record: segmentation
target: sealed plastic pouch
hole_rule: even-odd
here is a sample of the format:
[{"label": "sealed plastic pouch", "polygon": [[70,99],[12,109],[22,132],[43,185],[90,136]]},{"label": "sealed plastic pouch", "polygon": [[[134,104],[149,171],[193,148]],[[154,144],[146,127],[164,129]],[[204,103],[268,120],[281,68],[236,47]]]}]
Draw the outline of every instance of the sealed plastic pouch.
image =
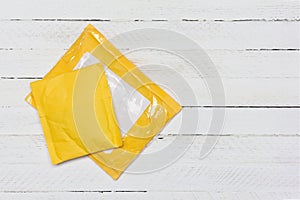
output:
[{"label": "sealed plastic pouch", "polygon": [[[158,85],[153,82],[144,74],[130,61],[123,55],[98,31],[93,26],[88,25],[77,41],[73,45],[53,69],[46,75],[45,79],[69,72],[76,73],[71,71],[80,63],[80,59],[88,52],[105,67],[104,71],[107,77],[115,77],[125,88],[131,87],[131,91],[136,91],[135,102],[127,103],[130,110],[138,107],[137,111],[133,111],[134,116],[130,123],[122,123],[127,120],[123,115],[117,114],[123,109],[118,102],[118,96],[112,95],[112,103],[117,116],[112,118],[124,134],[122,146],[109,152],[105,151],[91,154],[90,157],[113,178],[117,179],[150,141],[166,124],[174,116],[181,110],[181,106],[163,90]],[[35,100],[34,90],[32,94],[28,94],[27,101],[33,105],[38,104]],[[82,72],[86,72],[83,67]],[[97,104],[97,98],[94,104]],[[112,90],[111,85],[109,90]]]},{"label": "sealed plastic pouch", "polygon": [[[57,164],[64,161],[86,155],[92,153],[118,147],[122,145],[121,137],[118,125],[116,121],[112,105],[112,100],[106,77],[104,73],[103,65],[96,64],[80,70],[69,72],[31,83],[32,92],[44,132],[50,155],[53,164]],[[78,95],[81,98],[73,98]]]}]

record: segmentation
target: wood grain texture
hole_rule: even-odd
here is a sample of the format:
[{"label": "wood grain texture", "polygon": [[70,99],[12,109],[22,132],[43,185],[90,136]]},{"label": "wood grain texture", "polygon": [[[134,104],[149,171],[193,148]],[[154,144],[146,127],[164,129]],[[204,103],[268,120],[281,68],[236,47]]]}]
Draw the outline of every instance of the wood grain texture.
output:
[{"label": "wood grain texture", "polygon": [[[300,125],[299,89],[300,43],[300,4],[298,0],[229,0],[225,2],[218,0],[209,1],[199,0],[181,1],[177,0],[165,1],[151,0],[143,1],[133,0],[129,2],[93,0],[82,1],[78,0],[53,1],[47,0],[42,2],[35,0],[18,1],[13,0],[1,3],[0,12],[0,164],[0,199],[173,199],[277,200],[288,199],[300,199],[300,141],[299,137]],[[185,106],[181,114],[174,118],[154,140],[130,169],[136,166],[148,168],[150,166],[142,159],[152,153],[159,152],[177,140],[180,144],[173,150],[184,153],[178,160],[162,170],[143,174],[125,173],[118,182],[113,181],[88,158],[80,158],[55,167],[51,165],[38,117],[36,111],[24,102],[24,96],[30,91],[29,82],[39,79],[50,69],[69,47],[88,23],[93,23],[109,40],[128,31],[147,28],[166,29],[182,34],[191,39],[201,46],[213,61],[224,84],[226,97],[225,120],[222,133],[216,133],[208,128],[214,110],[223,109],[211,104],[211,97],[205,85],[205,80],[213,80],[218,77],[206,73],[196,76],[190,65],[182,59],[167,52],[150,49],[134,50],[136,45],[152,39],[149,35],[138,37],[128,37],[112,42],[151,78],[162,85],[172,95],[180,93],[180,102]],[[183,115],[191,116],[197,111],[199,115],[199,127],[195,130],[178,131]],[[180,74],[193,90],[198,99],[195,104],[184,87],[176,83],[175,74]],[[218,141],[208,156],[203,159],[199,155],[205,141]],[[159,66],[170,66],[174,71],[163,69]],[[182,123],[188,125],[194,119],[189,119]],[[194,49],[184,49],[191,54]]]},{"label": "wood grain texture", "polygon": [[[134,198],[142,200],[148,200],[171,199],[184,199],[188,198],[192,200],[201,199],[212,200],[211,194],[204,192],[190,192],[192,193],[186,192],[143,192],[145,191],[138,192],[116,191],[102,191],[104,192],[92,191],[88,192],[88,191],[75,192],[69,191],[71,192],[30,192],[12,193],[8,192],[2,193],[0,191],[0,199],[9,199],[13,200],[18,199],[36,199],[45,200],[52,199],[59,200],[72,199],[76,200],[83,199],[109,199],[126,200],[130,200]],[[226,194],[233,197],[236,194]]]},{"label": "wood grain texture", "polygon": [[196,191],[192,192],[155,192],[151,191],[145,192],[141,191],[141,192],[112,191],[101,192],[95,191],[74,192],[69,192],[10,192],[0,193],[0,199],[9,199],[13,200],[22,199],[35,199],[46,200],[50,199],[61,200],[65,200],[66,198],[70,198],[75,200],[80,199],[111,199],[130,200],[134,198],[141,200],[154,200],[169,199],[184,200],[186,199],[197,200],[201,199],[206,200],[222,199],[223,200],[261,200],[270,199],[274,200],[291,199],[299,199],[300,193],[294,192],[200,192]]},{"label": "wood grain texture", "polygon": [[55,19],[68,18],[114,20],[120,21],[129,20],[154,20],[203,19],[209,20],[244,19],[299,19],[299,1],[295,0],[273,0],[261,1],[259,0],[245,1],[230,0],[225,3],[220,0],[209,1],[199,0],[192,0],[183,2],[178,0],[164,1],[153,0],[145,1],[134,0],[129,2],[124,3],[117,0],[108,1],[87,0],[89,1],[71,0],[62,1],[56,0],[49,0],[41,2],[36,0],[27,0],[21,2],[15,0],[4,3],[0,10],[0,19],[6,19],[15,18],[19,19],[42,18],[53,18]]},{"label": "wood grain texture", "polygon": [[178,164],[163,170],[151,174],[129,175],[125,174],[122,178],[115,182],[97,166],[90,160],[80,160],[81,163],[73,164],[78,161],[70,162],[58,167],[54,168],[50,165],[38,165],[40,164],[33,165],[29,164],[1,165],[0,169],[3,174],[1,188],[4,191],[70,191],[92,191],[96,190],[105,191],[113,189],[127,191],[159,191],[163,190],[170,191],[219,191],[236,192],[240,191],[247,192],[264,192],[268,191],[289,192],[297,192],[299,188],[299,173],[298,175],[299,164],[269,164],[256,163],[250,164],[239,164],[235,163],[229,164],[203,164],[195,163]]},{"label": "wood grain texture", "polygon": [[[226,96],[224,105],[223,102],[215,103],[214,106],[222,106],[227,105],[240,106],[238,105],[247,106],[251,105],[266,106],[299,106],[299,79],[295,78],[277,79],[248,79],[223,79],[222,82]],[[177,74],[173,73],[165,74],[165,78],[155,71],[152,71],[147,74],[152,80],[156,82],[169,92],[173,96],[177,95],[181,104],[185,106],[195,106],[212,105],[212,98],[206,84],[207,79],[201,79],[198,77],[194,77],[186,80],[185,85],[184,85],[176,79],[171,78]],[[3,95],[0,101],[1,106],[17,106],[24,105],[24,98],[30,91],[29,83],[35,80],[13,79],[2,79],[0,82],[0,89]],[[219,79],[208,79],[212,81]]]},{"label": "wood grain texture", "polygon": [[[3,160],[0,165],[0,187],[2,192],[9,191],[47,191],[51,192],[60,191],[105,191],[109,190],[138,191],[214,191],[239,192],[237,191],[252,192],[274,191],[281,192],[296,192],[299,186],[299,141],[299,137],[239,137],[227,136],[221,137],[211,153],[203,159],[199,159],[199,151],[206,137],[200,136],[194,138],[192,145],[190,136],[179,136],[180,142],[178,148],[185,149],[187,141],[191,145],[184,153],[182,157],[174,163],[163,169],[149,173],[139,174],[127,173],[116,182],[112,180],[90,160],[86,158],[77,159],[57,166],[51,166],[43,136],[1,136],[1,156]],[[142,156],[158,151],[157,147],[169,145],[175,136],[165,136],[164,139],[155,139]],[[147,164],[136,161],[133,166],[137,164]]]},{"label": "wood grain texture", "polygon": [[[216,50],[212,50],[207,53],[215,64],[224,85],[226,96],[226,105],[274,105],[281,106],[288,105],[295,106],[299,105],[299,97],[298,93],[299,89],[299,52],[295,51],[281,52],[276,51],[266,52],[232,51]],[[216,76],[204,73],[199,76],[195,75],[195,71],[191,65],[181,58],[165,52],[144,49],[144,50],[129,53],[127,56],[150,77],[154,81],[167,87],[172,91],[180,90],[182,99],[181,101],[182,105],[190,106],[211,105],[211,97],[210,92],[205,84],[207,80],[217,79]],[[48,72],[58,59],[59,55],[63,54],[63,51],[47,50],[13,50],[9,51],[0,51],[1,63],[2,68],[0,86],[7,94],[0,100],[3,106],[12,106],[24,104],[21,100],[29,91],[29,82],[41,77]],[[192,102],[185,85],[178,85],[178,76],[182,78],[191,88],[198,99],[198,103]],[[18,94],[14,93],[15,89],[20,92]],[[169,76],[168,80],[163,76]],[[38,59],[31,59],[36,56]],[[164,70],[161,65],[165,66]],[[5,91],[8,87],[10,90]],[[13,97],[17,94],[17,98]]]},{"label": "wood grain texture", "polygon": [[[162,151],[174,142],[176,142],[177,146],[181,151],[179,151],[182,157],[178,160],[178,164],[186,166],[192,163],[196,164],[198,161],[201,164],[227,164],[242,163],[253,164],[257,163],[290,164],[300,164],[300,157],[299,152],[300,148],[299,144],[300,140],[297,136],[285,136],[281,137],[265,136],[231,136],[225,135],[220,137],[216,136],[165,135],[161,135],[152,141],[141,155],[141,157],[157,152],[166,153]],[[53,170],[71,165],[75,167],[76,163],[85,162],[84,160],[89,160],[87,157],[73,160],[68,165],[68,162],[59,165],[53,166],[48,155],[46,144],[43,135],[19,135],[1,135],[1,157],[6,159],[0,165],[9,165],[22,164],[34,165],[38,164]],[[203,158],[200,157],[200,151],[206,141],[206,138],[218,138],[216,145],[207,157]],[[5,149],[10,150],[9,154]],[[176,138],[179,142],[174,141]],[[14,154],[13,158],[10,154]],[[176,172],[173,176],[176,177]],[[177,162],[174,163],[176,167]]]},{"label": "wood grain texture", "polygon": [[[204,50],[211,49],[236,49],[240,50],[255,49],[299,49],[299,22],[239,22],[224,23],[220,22],[173,22],[93,22],[94,26],[110,40],[123,33],[137,29],[151,28],[164,29],[182,34],[199,44]],[[66,22],[62,21],[58,22],[41,21],[0,21],[1,32],[0,33],[0,48],[5,49],[67,49],[77,38],[88,23],[79,21]],[[130,49],[130,44],[135,45],[140,42],[149,41],[156,42],[148,35],[138,37],[124,37],[123,40],[127,39],[126,46],[122,46],[122,39],[119,44],[115,44],[118,49]],[[180,43],[180,41],[169,41],[176,42]]]},{"label": "wood grain texture", "polygon": [[[223,129],[219,132],[215,132],[210,128],[214,111],[222,110],[223,108],[200,108],[183,108],[182,113],[180,113],[172,120],[167,125],[160,134],[163,135],[200,135],[243,135],[260,135],[289,136],[293,135],[295,136],[300,134],[300,127],[299,123],[300,117],[300,108],[290,108],[286,109],[278,108],[225,108],[225,116],[223,125]],[[0,135],[21,135],[25,134],[36,135],[41,135],[42,131],[37,112],[27,104],[26,105],[13,107],[8,107],[2,106],[0,109]],[[192,125],[198,121],[198,127],[194,129]],[[183,114],[185,118],[183,119]]]},{"label": "wood grain texture", "polygon": [[[300,78],[299,68],[300,60],[298,51],[255,51],[233,50],[206,50],[206,52],[218,70],[220,77],[225,78],[255,78],[274,78],[278,79],[293,78]],[[4,50],[0,51],[0,56],[1,78],[24,78],[43,77],[67,50],[61,49],[39,49],[25,50],[14,49],[10,50]],[[135,65],[148,71],[153,70],[159,71],[161,68],[154,65],[164,65],[169,67],[186,76],[192,76],[194,71],[189,63],[185,60],[168,52],[152,49],[141,49],[136,51],[122,50],[126,55]],[[212,77],[210,74],[202,74],[202,77]],[[146,65],[151,65],[148,67],[144,66]]]}]

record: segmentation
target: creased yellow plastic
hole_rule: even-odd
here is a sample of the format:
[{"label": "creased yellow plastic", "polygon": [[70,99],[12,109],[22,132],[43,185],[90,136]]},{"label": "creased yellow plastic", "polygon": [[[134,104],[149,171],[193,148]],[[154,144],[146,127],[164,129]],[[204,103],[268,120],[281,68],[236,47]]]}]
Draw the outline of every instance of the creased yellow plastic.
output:
[{"label": "creased yellow plastic", "polygon": [[54,77],[50,77],[37,81],[31,83],[32,92],[39,115],[44,132],[50,155],[53,164],[57,164],[65,161],[92,153],[118,147],[122,145],[121,135],[113,109],[112,99],[106,77],[104,74],[104,68],[100,63],[77,70],[58,75]]},{"label": "creased yellow plastic", "polygon": [[[181,106],[171,97],[156,84],[153,82],[145,75],[130,61],[117,50],[100,32],[91,25],[88,25],[77,41],[72,46],[69,50],[53,69],[47,74],[46,78],[72,70],[82,56],[86,51],[90,52],[111,70],[139,92],[151,102],[148,107],[133,126],[123,138],[123,146],[115,149],[110,153],[99,152],[90,155],[90,157],[114,179],[117,179],[152,139],[166,124],[174,116],[181,110]],[[35,105],[33,96],[29,94],[26,100],[33,105]]]}]

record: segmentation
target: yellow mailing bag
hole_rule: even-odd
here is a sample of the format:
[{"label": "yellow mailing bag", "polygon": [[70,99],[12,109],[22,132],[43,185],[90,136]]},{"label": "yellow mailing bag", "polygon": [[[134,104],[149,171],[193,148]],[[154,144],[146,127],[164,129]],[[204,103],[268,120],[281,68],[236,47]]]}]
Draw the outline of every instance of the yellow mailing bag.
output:
[{"label": "yellow mailing bag", "polygon": [[[89,155],[93,160],[109,174],[113,179],[117,179],[150,141],[166,124],[174,116],[181,110],[181,106],[171,97],[156,84],[153,82],[145,75],[131,62],[116,49],[100,32],[91,25],[88,25],[80,36],[58,63],[46,76],[45,78],[70,71],[72,71],[84,53],[89,52],[116,74],[151,102],[140,117],[123,138],[123,146],[115,149],[109,153],[105,152],[100,152]],[[26,99],[30,104],[35,105],[34,97],[30,94],[29,94]]]},{"label": "yellow mailing bag", "polygon": [[[118,147],[122,145],[122,141],[120,131],[115,116],[112,103],[112,99],[105,74],[103,66],[99,64],[96,64],[82,69],[69,72],[52,77],[37,81],[31,83],[32,92],[44,132],[50,155],[53,164],[57,164],[67,160],[75,158],[96,152]],[[73,98],[77,96],[80,98]]]}]

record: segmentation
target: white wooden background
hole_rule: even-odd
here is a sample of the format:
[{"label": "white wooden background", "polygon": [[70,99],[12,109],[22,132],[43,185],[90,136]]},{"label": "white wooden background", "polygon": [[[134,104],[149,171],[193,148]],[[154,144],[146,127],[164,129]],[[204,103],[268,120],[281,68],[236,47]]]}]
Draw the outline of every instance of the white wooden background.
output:
[{"label": "white wooden background", "polygon": [[[210,0],[171,1],[151,0],[144,1],[132,0],[127,2],[119,0],[102,1],[98,0],[20,0],[1,1],[0,10],[0,183],[0,199],[140,199],[300,199],[300,147],[299,62],[300,2],[295,0]],[[207,131],[211,110],[220,109],[211,105],[209,97],[201,85],[201,80],[188,71],[188,64],[167,54],[163,54],[153,51],[143,51],[130,54],[129,58],[138,65],[146,64],[151,61],[176,66],[190,82],[200,100],[196,106],[184,98],[183,105],[192,107],[183,108],[183,112],[189,112],[193,109],[199,109],[201,124],[195,133],[177,133],[176,128],[180,122],[179,118],[174,119],[164,130],[160,139],[153,142],[149,149],[169,143],[175,137],[180,137],[183,143],[187,137],[196,137],[195,141],[183,157],[169,167],[159,171],[142,175],[124,174],[117,182],[111,179],[88,158],[79,159],[56,166],[51,166],[44,139],[36,111],[24,102],[25,95],[30,91],[29,84],[32,80],[43,76],[63,54],[77,37],[88,22],[94,25],[109,38],[126,31],[147,27],[169,29],[183,34],[194,40],[205,49],[217,67],[223,80],[226,94],[226,116],[223,133],[214,149],[203,161],[198,158],[199,148],[206,136],[216,137]]]}]

